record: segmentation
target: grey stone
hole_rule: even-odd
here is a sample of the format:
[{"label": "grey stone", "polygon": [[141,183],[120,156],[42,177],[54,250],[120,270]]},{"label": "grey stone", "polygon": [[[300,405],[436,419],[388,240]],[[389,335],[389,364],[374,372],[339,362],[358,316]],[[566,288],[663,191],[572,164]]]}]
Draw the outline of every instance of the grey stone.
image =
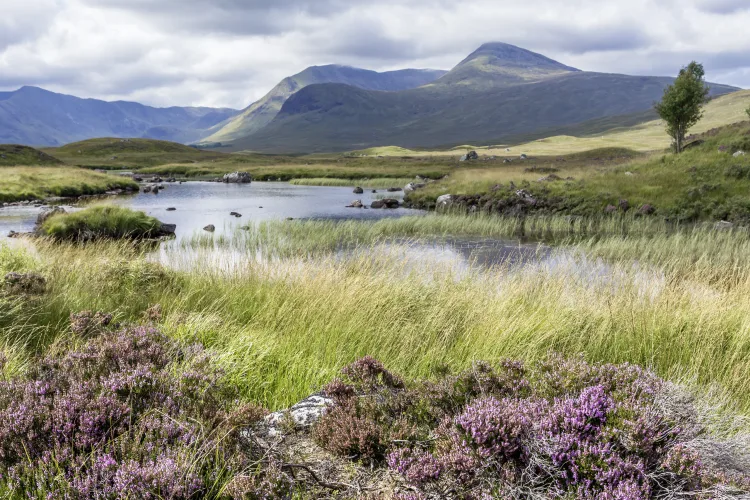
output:
[{"label": "grey stone", "polygon": [[223,175],[222,182],[227,183],[251,183],[252,179],[249,173],[245,172],[234,172]]},{"label": "grey stone", "polygon": [[363,188],[361,187],[355,187],[355,189],[353,191],[354,194],[363,194],[364,192]]},{"label": "grey stone", "polygon": [[55,215],[67,213],[65,209],[59,206],[55,206],[44,210],[38,215],[36,222],[36,226],[41,226],[44,222],[50,218]]},{"label": "grey stone", "polygon": [[214,225],[212,224],[206,225],[203,229],[208,232],[214,232],[216,229]]},{"label": "grey stone", "polygon": [[347,208],[363,208],[364,206],[361,200],[355,200],[351,202],[350,205],[347,205]]},{"label": "grey stone", "polygon": [[288,424],[293,424],[295,428],[309,428],[320,419],[328,407],[333,404],[333,400],[321,395],[312,395],[287,409],[276,412],[266,416],[264,422],[268,430],[268,436],[273,437],[283,434],[283,428]]},{"label": "grey stone", "polygon": [[451,204],[453,200],[453,196],[450,194],[444,194],[446,195],[442,195],[437,198],[436,203],[437,207],[445,207]]}]

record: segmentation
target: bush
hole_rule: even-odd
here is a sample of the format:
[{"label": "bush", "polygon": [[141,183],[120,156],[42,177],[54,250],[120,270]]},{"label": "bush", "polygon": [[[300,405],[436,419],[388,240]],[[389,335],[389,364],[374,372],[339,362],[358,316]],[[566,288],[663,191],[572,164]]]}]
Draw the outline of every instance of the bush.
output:
[{"label": "bush", "polygon": [[42,234],[57,240],[80,241],[88,241],[100,239],[136,239],[155,238],[162,234],[162,225],[160,221],[143,213],[119,207],[107,206],[90,207],[78,212],[54,215],[45,221],[39,230]]}]

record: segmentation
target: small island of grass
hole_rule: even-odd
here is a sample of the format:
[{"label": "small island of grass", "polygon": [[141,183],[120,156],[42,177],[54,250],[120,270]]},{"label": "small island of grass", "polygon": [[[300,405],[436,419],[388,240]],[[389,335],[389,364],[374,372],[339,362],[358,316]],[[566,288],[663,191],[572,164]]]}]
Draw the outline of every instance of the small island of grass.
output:
[{"label": "small island of grass", "polygon": [[174,233],[174,226],[164,224],[157,219],[149,216],[142,212],[134,211],[126,208],[111,206],[94,206],[78,212],[57,214],[44,221],[38,229],[39,234],[61,241],[88,241],[106,239],[128,239],[139,240],[163,237]]}]

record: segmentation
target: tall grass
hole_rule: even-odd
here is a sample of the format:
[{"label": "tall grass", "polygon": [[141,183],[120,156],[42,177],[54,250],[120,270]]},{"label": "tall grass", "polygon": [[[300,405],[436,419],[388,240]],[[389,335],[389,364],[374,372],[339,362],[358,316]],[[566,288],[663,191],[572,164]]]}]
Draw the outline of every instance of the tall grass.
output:
[{"label": "tall grass", "polygon": [[134,190],[138,190],[138,185],[133,180],[110,175],[93,172],[78,168],[60,167],[7,167],[0,170],[0,202],[9,202],[36,199],[42,199],[53,196],[72,197],[88,195],[102,194],[109,190],[130,188]]},{"label": "tall grass", "polygon": [[45,235],[58,240],[89,240],[103,238],[130,238],[135,239],[157,237],[162,225],[160,221],[141,212],[131,210],[126,208],[105,205],[90,207],[77,212],[54,215],[45,221],[40,228],[41,232]]},{"label": "tall grass", "polygon": [[288,182],[293,185],[310,186],[359,186],[365,188],[377,188],[402,187],[409,183],[414,181],[414,178],[408,178],[404,177],[398,178],[394,178],[380,177],[382,178],[360,179],[320,178],[309,178],[293,179]]},{"label": "tall grass", "polygon": [[[568,354],[582,353],[591,361],[634,362],[654,369],[662,376],[720,390],[728,395],[739,410],[750,413],[750,269],[748,236],[740,232],[719,233],[702,228],[659,234],[642,230],[578,238],[559,258],[520,269],[511,265],[459,274],[432,265],[429,274],[410,267],[391,255],[375,252],[344,259],[329,257],[259,261],[251,258],[230,270],[197,265],[181,272],[167,270],[130,245],[101,243],[84,247],[39,244],[39,267],[49,279],[50,291],[30,307],[13,309],[0,316],[4,335],[14,347],[25,341],[35,350],[64,333],[68,313],[88,309],[114,312],[119,320],[140,320],[149,306],[161,304],[163,326],[172,336],[208,345],[233,384],[239,386],[246,398],[280,408],[306,395],[331,378],[342,365],[369,353],[407,376],[431,376],[446,367],[467,367],[473,360],[506,357],[537,359],[553,350]],[[357,225],[331,226],[309,223],[265,226],[269,236],[281,231],[291,240],[326,230],[341,235]],[[402,222],[400,228],[425,233],[419,222],[439,228],[440,222],[426,217]],[[490,222],[477,218],[473,223],[490,235],[500,230],[481,228]]]}]

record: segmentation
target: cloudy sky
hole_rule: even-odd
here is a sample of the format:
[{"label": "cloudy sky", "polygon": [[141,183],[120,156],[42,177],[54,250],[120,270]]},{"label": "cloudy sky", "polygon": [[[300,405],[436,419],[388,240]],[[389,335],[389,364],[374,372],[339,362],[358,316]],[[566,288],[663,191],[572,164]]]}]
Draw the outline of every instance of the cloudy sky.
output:
[{"label": "cloudy sky", "polygon": [[527,48],[584,70],[649,75],[672,75],[692,59],[705,63],[709,80],[750,88],[750,0],[273,0],[0,0],[0,90],[12,90],[27,84],[85,97],[134,100],[157,106],[196,105],[244,107],[270,90],[278,81],[311,65],[338,63],[378,70],[418,67],[449,69],[485,41],[501,41]]}]

